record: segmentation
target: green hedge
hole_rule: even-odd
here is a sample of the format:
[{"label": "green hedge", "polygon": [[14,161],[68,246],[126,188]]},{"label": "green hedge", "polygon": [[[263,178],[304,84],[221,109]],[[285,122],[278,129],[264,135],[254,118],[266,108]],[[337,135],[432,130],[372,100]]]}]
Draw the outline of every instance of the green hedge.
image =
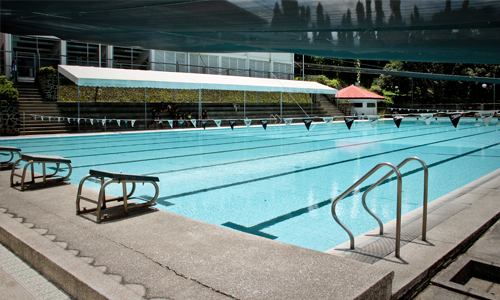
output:
[{"label": "green hedge", "polygon": [[0,75],[0,97],[3,99],[15,99],[17,100],[19,94],[16,88],[13,87],[13,83],[11,81],[7,80],[7,76],[2,75],[1,77]]},{"label": "green hedge", "polygon": [[[144,102],[145,92],[144,88],[124,88],[102,87],[80,87],[80,101],[85,102]],[[148,88],[146,92],[148,102],[172,102],[181,103],[198,102],[199,94],[199,90],[182,90],[154,89]],[[225,103],[244,103],[244,91],[232,91],[202,90],[202,102]],[[74,85],[60,85],[59,101],[78,101],[78,88]],[[291,96],[288,94],[283,94],[283,103],[311,103],[310,94],[296,93],[292,93]],[[258,103],[278,103],[280,100],[280,92],[258,92]],[[246,103],[257,103],[257,92],[246,92]]]}]

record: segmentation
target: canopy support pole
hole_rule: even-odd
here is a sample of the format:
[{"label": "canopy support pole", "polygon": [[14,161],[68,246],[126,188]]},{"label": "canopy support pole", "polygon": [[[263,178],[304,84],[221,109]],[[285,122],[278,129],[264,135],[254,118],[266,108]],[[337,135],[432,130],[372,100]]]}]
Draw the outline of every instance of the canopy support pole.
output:
[{"label": "canopy support pole", "polygon": [[302,81],[306,80],[305,79],[305,68],[304,59],[304,55],[302,55]]},{"label": "canopy support pole", "polygon": [[145,114],[144,114],[145,116],[144,121],[145,119],[144,128],[147,130],[148,129],[147,124],[147,88],[145,88]]},{"label": "canopy support pole", "polygon": [[57,89],[56,102],[57,102],[59,98],[60,88],[60,75],[59,71],[57,72],[58,78],[58,85]]},{"label": "canopy support pole", "polygon": [[202,91],[200,87],[199,92],[199,101],[198,114],[198,118],[201,119],[202,113]]},{"label": "canopy support pole", "polygon": [[280,92],[280,115],[282,119],[283,117],[282,103],[283,97],[283,92]]},{"label": "canopy support pole", "polygon": [[414,98],[413,89],[413,77],[411,77],[411,107],[413,110],[413,96]]},{"label": "canopy support pole", "polygon": [[78,84],[78,117],[77,121],[78,125],[78,132],[80,132],[80,125],[79,121],[80,117],[80,87]]},{"label": "canopy support pole", "polygon": [[[311,96],[311,115],[313,115],[313,99]],[[315,96],[316,98],[316,93]]]},{"label": "canopy support pole", "polygon": [[244,91],[244,118],[246,118],[246,91]]}]

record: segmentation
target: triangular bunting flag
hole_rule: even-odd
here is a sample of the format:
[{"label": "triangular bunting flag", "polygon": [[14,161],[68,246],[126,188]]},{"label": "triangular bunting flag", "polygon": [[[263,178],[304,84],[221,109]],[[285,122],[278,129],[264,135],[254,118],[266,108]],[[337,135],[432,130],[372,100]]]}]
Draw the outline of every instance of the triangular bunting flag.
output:
[{"label": "triangular bunting flag", "polygon": [[58,117],[58,121],[60,124],[61,117]]},{"label": "triangular bunting flag", "polygon": [[105,125],[106,121],[106,119],[102,119],[101,122],[102,120],[102,125]]},{"label": "triangular bunting flag", "polygon": [[78,118],[77,121],[78,124],[80,124],[80,118]]},{"label": "triangular bunting flag", "polygon": [[489,124],[495,113],[495,111],[479,111],[479,115],[480,114],[483,121],[486,126],[489,126]]},{"label": "triangular bunting flag", "polygon": [[216,124],[219,128],[221,124],[221,120],[213,120]]},{"label": "triangular bunting flag", "polygon": [[67,118],[68,123],[71,123],[71,118]]},{"label": "triangular bunting flag", "polygon": [[394,116],[393,119],[397,127],[399,128],[399,127],[401,123],[404,118],[403,116]]},{"label": "triangular bunting flag", "polygon": [[260,122],[263,128],[266,130],[268,121],[267,119],[262,119],[264,120],[260,120]]},{"label": "triangular bunting flag", "polygon": [[44,120],[44,116],[41,116],[41,120],[43,121]]},{"label": "triangular bunting flag", "polygon": [[91,125],[94,125],[94,121],[95,120],[91,119],[90,120]]},{"label": "triangular bunting flag", "polygon": [[167,120],[169,124],[172,129],[174,128],[173,125],[173,120]]},{"label": "triangular bunting flag", "polygon": [[206,124],[209,122],[205,120],[206,121],[202,121],[202,126],[205,131],[206,128]]},{"label": "triangular bunting flag", "polygon": [[293,120],[293,118],[284,118],[284,121],[287,127],[291,127],[290,126]]},{"label": "triangular bunting flag", "polygon": [[455,128],[457,128],[461,115],[462,114],[450,114],[449,117],[451,121]]},{"label": "triangular bunting flag", "polygon": [[250,119],[244,119],[245,124],[247,128],[250,127],[252,120]]},{"label": "triangular bunting flag", "polygon": [[380,116],[368,116],[368,119],[372,128],[375,128],[377,126]]},{"label": "triangular bunting flag", "polygon": [[117,121],[118,126],[122,126],[119,124],[121,124],[121,120],[117,120]]},{"label": "triangular bunting flag", "polygon": [[184,123],[184,120],[178,120],[179,123],[182,127]]},{"label": "triangular bunting flag", "polygon": [[308,131],[310,127],[310,126],[313,121],[312,119],[303,119],[305,125],[307,129]]},{"label": "triangular bunting flag", "polygon": [[332,120],[333,122],[333,117],[323,117],[323,121],[326,123],[329,128],[332,128],[333,125]]},{"label": "triangular bunting flag", "polygon": [[232,130],[234,130],[234,126],[236,122],[235,120],[229,120],[229,123]]},{"label": "triangular bunting flag", "polygon": [[196,127],[197,121],[196,119],[190,119],[191,124],[195,127]]},{"label": "triangular bunting flag", "polygon": [[49,123],[51,121],[51,117],[50,116],[48,117]]},{"label": "triangular bunting flag", "polygon": [[430,125],[431,119],[434,115],[433,113],[422,113],[424,114],[420,114],[423,118],[426,124],[429,125]]},{"label": "triangular bunting flag", "polygon": [[350,117],[344,117],[344,118],[346,125],[350,131],[352,125],[354,121],[354,118]]},{"label": "triangular bunting flag", "polygon": [[134,125],[136,121],[137,120],[131,120],[131,124],[133,128],[134,126]]}]

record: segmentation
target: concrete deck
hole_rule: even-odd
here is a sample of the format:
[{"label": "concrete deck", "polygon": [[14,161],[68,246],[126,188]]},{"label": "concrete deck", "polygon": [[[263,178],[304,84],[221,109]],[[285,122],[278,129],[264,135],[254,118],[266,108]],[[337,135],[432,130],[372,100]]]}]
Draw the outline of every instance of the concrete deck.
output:
[{"label": "concrete deck", "polygon": [[[356,238],[358,248],[354,251],[345,251],[345,245],[324,253],[293,246],[153,209],[138,210],[127,217],[99,224],[95,223],[95,216],[91,214],[78,216],[74,213],[77,186],[64,183],[22,192],[9,186],[10,171],[0,171],[0,242],[12,250],[72,296],[79,299],[345,299],[387,299],[410,298],[426,286],[433,277],[472,244],[500,218],[500,169],[431,203],[429,209],[429,225],[426,243],[418,239],[420,222],[418,211],[405,215],[403,233],[408,242],[402,243],[400,260],[392,254],[394,243],[390,233],[394,231],[393,224],[386,224],[386,236],[373,238],[372,233]],[[381,249],[369,254],[369,247],[381,242],[389,246],[374,248]],[[495,243],[482,242],[483,247],[497,247]],[[498,259],[494,263],[500,263],[498,256],[490,255],[486,259]],[[97,191],[85,190],[89,194],[97,196]]]}]

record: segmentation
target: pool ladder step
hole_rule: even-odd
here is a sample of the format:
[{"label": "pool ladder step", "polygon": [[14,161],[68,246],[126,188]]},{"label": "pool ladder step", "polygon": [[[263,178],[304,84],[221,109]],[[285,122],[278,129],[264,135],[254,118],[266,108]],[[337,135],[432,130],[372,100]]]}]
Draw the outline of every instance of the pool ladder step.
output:
[{"label": "pool ladder step", "polygon": [[424,171],[423,211],[422,224],[422,240],[426,242],[427,210],[428,180],[428,168],[424,161],[417,157],[409,157],[404,160],[397,166],[388,162],[379,163],[372,169],[343,193],[336,198],[332,203],[331,212],[333,217],[337,222],[348,234],[350,238],[350,249],[355,250],[355,241],[352,232],[339,219],[336,213],[336,205],[357,187],[379,169],[385,166],[392,168],[392,170],[379,180],[368,188],[364,193],[362,197],[363,206],[368,213],[376,219],[379,224],[379,234],[383,236],[383,226],[382,221],[378,218],[374,212],[370,210],[366,204],[366,195],[376,187],[385,181],[390,176],[395,173],[397,177],[397,208],[396,231],[396,236],[395,255],[398,259],[400,256],[401,222],[401,209],[402,179],[400,168],[410,161],[417,161],[422,164]]}]

